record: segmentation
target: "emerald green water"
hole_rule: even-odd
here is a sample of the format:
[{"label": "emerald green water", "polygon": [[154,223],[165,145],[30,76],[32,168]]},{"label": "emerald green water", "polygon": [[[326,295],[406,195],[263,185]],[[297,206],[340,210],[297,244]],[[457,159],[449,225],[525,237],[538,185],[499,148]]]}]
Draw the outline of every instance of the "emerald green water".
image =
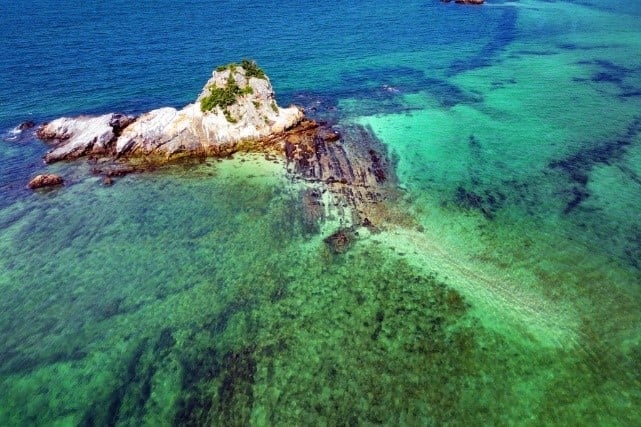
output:
[{"label": "emerald green water", "polygon": [[[333,255],[318,236],[304,233],[299,191],[282,174],[283,167],[256,156],[170,169],[155,174],[125,177],[108,189],[76,168],[79,183],[53,193],[35,194],[3,215],[4,237],[1,246],[3,370],[1,418],[4,424],[169,424],[174,422],[218,425],[367,424],[496,423],[635,423],[638,419],[639,349],[636,305],[624,291],[608,286],[607,294],[591,287],[632,278],[618,275],[616,264],[559,267],[564,259],[522,260],[514,250],[505,268],[511,276],[539,265],[541,276],[547,261],[550,275],[508,282],[493,288],[504,276],[454,257],[455,251],[426,246],[439,243],[434,230],[365,235],[348,254]],[[539,283],[556,284],[562,295],[540,295],[540,301],[526,301],[532,294],[519,289]],[[530,235],[502,236],[507,243],[536,238]],[[529,252],[545,249],[546,239],[541,236]],[[570,247],[565,256],[592,256]],[[556,317],[541,320],[531,307]],[[483,232],[498,239],[500,230],[489,227]],[[460,276],[474,273],[469,287]],[[414,262],[423,255],[423,265]]]},{"label": "emerald green water", "polygon": [[[39,160],[45,148],[34,141],[0,142],[0,292],[0,425],[641,425],[641,97],[641,43],[638,4],[608,6],[603,2],[525,2],[485,5],[481,12],[518,10],[511,39],[500,46],[471,45],[465,37],[420,48],[399,23],[396,36],[413,40],[400,49],[362,50],[348,60],[303,59],[293,72],[275,67],[274,83],[306,100],[318,97],[328,109],[316,113],[341,125],[362,124],[385,144],[396,163],[400,197],[384,206],[395,220],[374,233],[361,227],[356,244],[344,254],[332,253],[322,240],[338,221],[311,230],[303,212],[301,184],[285,174],[285,165],[253,154],[178,166],[117,179],[112,187],[103,187],[84,161],[45,167],[65,176],[67,184],[57,190],[32,193],[23,188],[28,177],[45,169]],[[498,31],[499,19],[488,21],[487,32]],[[462,52],[460,62],[452,62],[453,52]]]}]

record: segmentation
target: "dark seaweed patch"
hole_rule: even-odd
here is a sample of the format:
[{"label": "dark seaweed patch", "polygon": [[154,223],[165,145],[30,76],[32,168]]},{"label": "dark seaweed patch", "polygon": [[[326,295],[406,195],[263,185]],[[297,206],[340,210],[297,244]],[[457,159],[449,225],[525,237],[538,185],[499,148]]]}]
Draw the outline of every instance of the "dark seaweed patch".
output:
[{"label": "dark seaweed patch", "polygon": [[467,189],[462,186],[458,186],[456,190],[454,200],[457,205],[462,208],[472,210],[476,210],[482,213],[486,219],[493,220],[497,211],[498,211],[506,197],[500,192],[495,193],[489,190],[486,190],[482,193],[478,193]]},{"label": "dark seaweed patch", "polygon": [[[246,347],[240,350],[228,352],[221,357],[215,349],[211,348],[199,351],[191,358],[184,358],[181,362],[183,369],[183,398],[180,403],[174,421],[178,425],[247,425],[253,402],[253,388],[256,366],[253,347]],[[217,400],[211,386],[220,379],[217,389]]]},{"label": "dark seaweed patch", "polygon": [[229,304],[225,306],[224,310],[209,317],[202,323],[202,328],[207,330],[213,335],[221,333],[225,330],[230,319],[235,314],[243,308],[242,302],[238,301],[234,301]]},{"label": "dark seaweed patch", "polygon": [[564,214],[568,214],[578,206],[585,200],[589,197],[589,194],[584,187],[573,187],[571,193],[572,197],[570,201],[566,205],[563,211]]},{"label": "dark seaweed patch", "polygon": [[180,360],[182,368],[182,398],[178,405],[178,409],[175,416],[174,422],[178,425],[206,425],[211,424],[211,418],[212,398],[207,387],[208,383],[214,380],[220,373],[220,365],[217,351],[212,347],[200,349],[194,354],[183,354]]},{"label": "dark seaweed patch", "polygon": [[[178,358],[181,368],[181,391],[174,418],[174,425],[247,425],[253,402],[253,393],[252,388],[256,366],[254,355],[254,346],[245,347],[238,350],[223,352],[215,344],[224,333],[231,318],[242,309],[247,307],[246,302],[241,301],[228,304],[224,310],[200,324],[195,324],[191,335],[185,339]],[[201,340],[204,332],[206,340]],[[213,343],[203,346],[203,342]]]},{"label": "dark seaweed patch", "polygon": [[619,84],[622,82],[622,77],[616,75],[611,73],[605,72],[598,72],[591,77],[592,82],[603,82]]},{"label": "dark seaweed patch", "polygon": [[66,346],[69,348],[52,349],[49,353],[41,354],[19,351],[12,348],[5,348],[0,354],[0,374],[14,374],[32,371],[40,367],[58,363],[68,362],[82,360],[87,356],[87,352],[81,343]]},{"label": "dark seaweed patch", "polygon": [[147,414],[148,408],[146,407],[152,393],[152,382],[157,370],[165,364],[168,357],[175,345],[175,341],[171,328],[164,328],[158,335],[154,341],[146,338],[139,341],[126,358],[123,371],[118,375],[116,384],[107,395],[94,401],[84,414],[80,424],[85,426],[102,425],[111,426],[125,422],[135,425],[141,425]]},{"label": "dark seaweed patch", "polygon": [[481,141],[473,135],[470,135],[467,141],[469,156],[469,161],[467,165],[469,184],[462,184],[457,187],[453,199],[454,203],[461,208],[469,210],[476,210],[482,213],[486,219],[493,220],[497,211],[501,208],[507,197],[501,192],[490,188],[485,188],[482,181],[484,165],[486,162]]},{"label": "dark seaweed patch", "polygon": [[631,90],[624,92],[619,96],[623,98],[637,97],[641,97],[641,90],[631,89]]},{"label": "dark seaweed patch", "polygon": [[480,94],[467,92],[446,80],[435,78],[426,74],[423,70],[405,66],[395,66],[380,68],[367,68],[349,72],[341,75],[341,84],[331,91],[298,93],[289,95],[293,102],[303,107],[309,117],[334,123],[340,118],[340,112],[337,107],[340,99],[354,99],[359,100],[359,114],[368,115],[410,112],[419,108],[406,105],[400,95],[425,91],[435,98],[442,107],[447,108],[460,104],[470,104],[482,102],[483,98]]},{"label": "dark seaweed patch", "polygon": [[375,341],[377,340],[382,330],[383,322],[385,318],[385,315],[383,310],[378,310],[375,317],[375,329],[371,336],[371,340]]},{"label": "dark seaweed patch", "polygon": [[519,50],[515,52],[514,52],[516,56],[522,55],[531,56],[549,56],[557,54],[558,52],[554,50]]},{"label": "dark seaweed patch", "polygon": [[284,298],[287,294],[287,285],[283,281],[279,281],[276,286],[274,290],[271,292],[270,296],[270,300],[273,304]]},{"label": "dark seaweed patch", "polygon": [[156,354],[162,354],[168,351],[174,346],[176,342],[173,336],[171,328],[164,328],[161,332],[160,336],[158,340],[155,345],[154,350]]},{"label": "dark seaweed patch", "polygon": [[578,61],[577,64],[590,66],[597,69],[589,79],[575,77],[572,81],[579,82],[584,82],[589,81],[595,83],[608,83],[617,85],[621,91],[619,97],[623,99],[637,96],[641,96],[641,90],[635,87],[625,84],[625,79],[630,75],[638,72],[640,70],[619,65],[607,60],[598,59],[596,60],[590,60]]},{"label": "dark seaweed patch", "polygon": [[[556,45],[558,48],[566,50],[575,51],[579,50],[580,51],[584,51],[608,49],[615,48],[622,45],[616,44],[594,44],[588,43],[584,44],[574,43],[561,43]],[[586,63],[591,61],[580,61]]]},{"label": "dark seaweed patch", "polygon": [[631,69],[623,66],[618,65],[608,60],[601,59],[597,59],[592,62],[597,65],[611,73],[619,76],[623,76],[628,73],[632,71]]},{"label": "dark seaweed patch", "polygon": [[569,198],[563,211],[566,214],[570,213],[589,197],[589,192],[587,188],[590,172],[595,165],[602,164],[608,165],[622,157],[633,140],[641,131],[641,117],[636,117],[629,125],[624,134],[612,140],[603,142],[589,148],[582,150],[563,159],[553,161],[548,164],[550,168],[561,171],[568,176],[572,186],[567,193]]},{"label": "dark seaweed patch", "polygon": [[627,238],[628,244],[624,252],[627,259],[635,268],[641,270],[641,227],[636,225],[628,232]]},{"label": "dark seaweed patch", "polygon": [[219,414],[222,425],[248,425],[253,403],[253,390],[254,378],[256,371],[256,363],[253,356],[253,348],[245,348],[238,352],[228,352],[223,359],[222,368],[224,372],[222,382],[219,388]]},{"label": "dark seaweed patch", "polygon": [[[101,399],[93,403],[90,408],[86,411],[81,422],[82,426],[91,426],[95,425],[114,426],[121,419],[129,419],[136,414],[131,412],[141,412],[144,408],[144,404],[148,397],[143,390],[150,388],[144,384],[151,380],[150,379],[153,373],[145,370],[140,371],[141,360],[147,348],[148,339],[140,342],[132,352],[126,365],[126,369],[120,378],[119,385],[111,390],[105,400]],[[139,398],[135,398],[131,406],[125,401],[128,393],[137,393]]]},{"label": "dark seaweed patch", "polygon": [[338,230],[324,239],[324,242],[333,254],[343,254],[347,252],[352,246],[356,240],[356,236],[352,228],[343,228]]},{"label": "dark seaweed patch", "polygon": [[516,25],[518,12],[515,8],[508,7],[503,9],[501,19],[501,24],[499,28],[499,34],[493,38],[483,47],[479,53],[468,59],[454,61],[450,66],[448,70],[448,76],[452,76],[464,72],[479,68],[485,67],[491,65],[495,59],[493,59],[517,38],[517,29]]}]

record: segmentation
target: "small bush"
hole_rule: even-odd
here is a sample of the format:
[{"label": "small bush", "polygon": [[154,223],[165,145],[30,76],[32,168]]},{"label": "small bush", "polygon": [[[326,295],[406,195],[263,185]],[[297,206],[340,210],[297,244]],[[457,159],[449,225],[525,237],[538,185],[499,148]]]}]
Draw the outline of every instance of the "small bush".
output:
[{"label": "small bush", "polygon": [[[226,108],[236,103],[238,96],[252,95],[255,91],[248,83],[242,90],[232,76],[239,64],[231,63],[216,68],[216,72],[230,71],[225,87],[221,88],[214,86],[209,87],[210,94],[201,99],[201,111],[205,112],[214,110],[216,107],[220,107],[223,111],[228,121],[232,123],[238,122],[230,116]],[[252,77],[266,79],[265,73],[253,60],[243,59],[240,65],[245,71],[245,75],[247,79]],[[272,102],[272,109],[278,113],[277,107]],[[255,107],[260,108],[255,102]]]},{"label": "small bush", "polygon": [[230,112],[226,109],[225,110],[224,108],[223,113],[225,117],[228,122],[233,124],[238,122],[238,120],[236,118],[232,117]]},{"label": "small bush", "polygon": [[254,60],[247,59],[243,59],[240,64],[230,63],[225,65],[221,65],[216,68],[216,72],[222,72],[229,69],[232,72],[236,71],[236,70],[239,65],[245,70],[245,74],[247,78],[253,77],[261,79],[266,79],[266,75],[263,69],[260,68]]},{"label": "small bush", "polygon": [[279,112],[277,111],[279,111],[277,106],[275,102],[273,100],[271,103],[271,107],[274,112],[277,113]]},{"label": "small bush", "polygon": [[201,111],[205,112],[207,111],[211,111],[218,106],[224,109],[232,105],[236,102],[236,98],[241,94],[241,91],[231,73],[230,73],[225,87],[221,88],[214,86],[210,87],[210,94],[207,96],[201,99]]},{"label": "small bush", "polygon": [[266,79],[266,76],[263,70],[258,66],[254,60],[244,59],[240,62],[240,66],[245,70],[245,75],[248,79],[251,77],[262,79]]}]

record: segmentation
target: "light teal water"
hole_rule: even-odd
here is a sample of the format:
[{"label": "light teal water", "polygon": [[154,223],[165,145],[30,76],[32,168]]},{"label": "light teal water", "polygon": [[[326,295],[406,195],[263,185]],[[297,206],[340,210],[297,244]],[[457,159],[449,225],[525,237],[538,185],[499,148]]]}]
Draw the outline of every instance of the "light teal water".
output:
[{"label": "light teal water", "polygon": [[[211,53],[189,44],[190,57],[229,62],[229,51],[245,48],[257,38],[272,48],[257,53],[285,102],[320,103],[318,114],[342,125],[365,124],[396,160],[401,197],[385,206],[393,220],[379,233],[362,232],[355,246],[344,254],[332,254],[323,242],[324,235],[305,227],[301,189],[284,174],[284,165],[253,156],[181,166],[118,179],[113,187],[103,187],[83,161],[46,167],[64,175],[70,185],[52,192],[30,193],[23,188],[28,177],[43,169],[39,159],[45,147],[27,139],[0,143],[2,201],[0,205],[0,425],[444,425],[638,425],[641,421],[641,269],[641,205],[641,76],[639,6],[629,2],[545,2],[529,0],[465,9],[415,2],[366,10],[359,5],[291,7],[291,24],[253,7],[235,7],[232,23],[251,15],[261,36],[240,41],[229,26],[219,39],[232,44],[228,51],[212,40]],[[175,23],[186,37],[166,38],[174,50],[154,49],[145,60],[132,46],[125,48],[136,93],[109,80],[64,96],[65,88],[43,84],[44,117],[91,106],[153,107],[155,97],[187,102],[202,83],[194,70],[215,66],[198,60],[178,66],[153,59],[164,54],[174,59],[189,34],[212,35],[203,24],[190,29]],[[22,117],[37,104],[25,95],[1,119]],[[141,100],[140,95],[175,71],[173,87]],[[184,6],[189,19],[205,24],[199,9]],[[79,71],[68,79],[78,85],[96,75]],[[148,38],[157,43],[156,21],[149,13]],[[271,40],[289,40],[296,48],[279,50]],[[78,54],[109,62],[90,47]],[[148,61],[155,73],[136,72]],[[1,92],[17,97],[19,85]],[[30,78],[52,79],[30,70]]]}]

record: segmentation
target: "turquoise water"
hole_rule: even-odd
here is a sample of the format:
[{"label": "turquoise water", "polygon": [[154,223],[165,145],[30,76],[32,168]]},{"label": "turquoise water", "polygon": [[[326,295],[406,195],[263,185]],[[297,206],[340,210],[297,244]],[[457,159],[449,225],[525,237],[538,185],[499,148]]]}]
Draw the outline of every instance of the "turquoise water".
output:
[{"label": "turquoise water", "polygon": [[[0,425],[443,425],[638,425],[641,421],[641,228],[641,58],[641,5],[611,1],[552,2],[531,0],[464,7],[432,1],[319,4],[236,2],[158,2],[134,7],[125,2],[38,2],[0,5],[0,271]],[[139,112],[165,105],[181,106],[194,99],[214,67],[244,57],[254,57],[271,77],[280,104],[299,103],[339,127],[360,124],[386,145],[399,177],[399,198],[382,206],[389,220],[376,234],[363,231],[350,251],[335,255],[323,242],[328,227],[311,228],[306,224],[301,186],[286,175],[283,163],[255,155],[198,162],[116,179],[112,187],[103,187],[85,161],[44,166],[40,160],[47,148],[28,133],[16,134],[11,130],[25,119],[40,122],[62,115],[112,111]],[[24,188],[29,177],[46,170],[63,174],[68,184],[58,190],[32,193]]]}]

